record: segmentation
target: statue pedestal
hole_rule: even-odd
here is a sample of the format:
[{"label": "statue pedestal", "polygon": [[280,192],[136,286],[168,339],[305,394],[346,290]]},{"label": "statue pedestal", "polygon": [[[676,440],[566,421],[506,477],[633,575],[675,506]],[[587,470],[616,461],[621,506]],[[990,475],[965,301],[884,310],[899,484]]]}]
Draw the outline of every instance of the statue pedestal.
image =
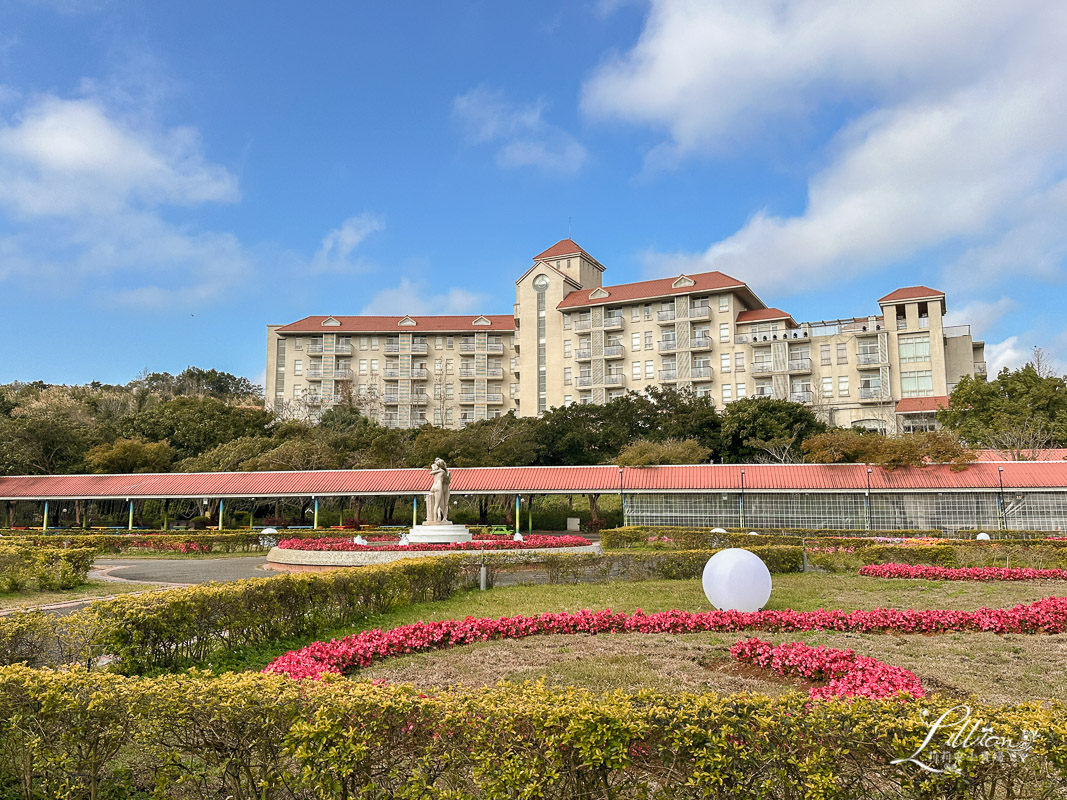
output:
[{"label": "statue pedestal", "polygon": [[463,543],[472,541],[472,536],[466,526],[447,522],[415,525],[408,534],[408,541],[413,544]]}]

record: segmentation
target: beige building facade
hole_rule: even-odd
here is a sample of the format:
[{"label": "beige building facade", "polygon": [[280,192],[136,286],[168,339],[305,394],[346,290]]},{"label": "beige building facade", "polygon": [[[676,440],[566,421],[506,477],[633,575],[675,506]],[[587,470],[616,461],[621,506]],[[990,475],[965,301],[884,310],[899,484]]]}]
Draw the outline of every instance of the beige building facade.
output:
[{"label": "beige building facade", "polygon": [[662,385],[710,396],[719,408],[744,397],[763,396],[805,403],[830,424],[894,432],[932,429],[934,413],[963,375],[985,375],[984,343],[972,339],[969,326],[944,326],[945,293],[922,286],[897,289],[878,300],[879,313],[867,316],[799,323],[783,310],[766,306],[744,282],[717,271],[618,285],[603,285],[604,266],[568,238],[541,253],[517,282],[513,315],[466,317],[310,317],[286,326],[268,326],[267,401],[275,410],[312,415],[334,403],[347,400],[387,426],[412,427],[428,423],[451,428],[514,411],[526,417],[569,403],[605,403],[628,392]]}]

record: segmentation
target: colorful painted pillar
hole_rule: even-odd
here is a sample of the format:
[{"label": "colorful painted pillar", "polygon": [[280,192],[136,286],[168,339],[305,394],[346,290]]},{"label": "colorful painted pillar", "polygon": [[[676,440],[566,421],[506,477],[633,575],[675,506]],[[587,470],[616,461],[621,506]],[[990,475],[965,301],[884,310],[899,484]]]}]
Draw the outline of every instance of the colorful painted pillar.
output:
[{"label": "colorful painted pillar", "polygon": [[318,498],[313,498],[314,504],[314,511],[313,526],[316,531],[319,527],[319,502]]},{"label": "colorful painted pillar", "polygon": [[219,509],[219,513],[218,530],[221,531],[223,530],[224,504],[224,500],[220,497]]},{"label": "colorful painted pillar", "polygon": [[127,502],[129,503],[128,510],[128,531],[133,531],[134,515],[134,503],[132,499]]},{"label": "colorful painted pillar", "polygon": [[49,501],[45,499],[43,509],[43,523],[42,527],[43,531],[48,531],[49,513]]}]

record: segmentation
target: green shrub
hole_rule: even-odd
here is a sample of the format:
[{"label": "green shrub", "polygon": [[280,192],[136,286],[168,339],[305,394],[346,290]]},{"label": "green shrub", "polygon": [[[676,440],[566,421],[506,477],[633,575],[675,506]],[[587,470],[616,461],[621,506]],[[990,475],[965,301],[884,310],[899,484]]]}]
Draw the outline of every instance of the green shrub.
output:
[{"label": "green shrub", "polygon": [[88,572],[97,553],[92,547],[65,548],[30,546],[5,538],[4,544],[0,545],[0,592],[18,592],[35,589],[41,591],[72,588],[86,582]]},{"label": "green shrub", "polygon": [[199,515],[190,519],[188,523],[188,527],[193,530],[203,530],[207,528],[211,522],[210,516],[204,515]]},{"label": "green shrub", "polygon": [[1039,733],[1024,761],[983,757],[976,745],[958,748],[967,758],[960,775],[927,773],[911,763],[891,764],[918,750],[933,720],[953,705],[954,700],[812,702],[806,693],[792,692],[779,697],[651,692],[601,694],[587,690],[531,684],[425,696],[411,688],[342,680],[299,683],[280,676],[229,673],[216,678],[197,673],[141,678],[76,670],[55,672],[9,667],[0,669],[0,788],[7,796],[88,798],[205,797],[269,800],[342,797],[539,798],[550,800],[611,797],[619,800],[729,797],[735,800],[817,798],[860,800],[872,797],[959,798],[1059,798],[1067,788],[1067,708],[1061,702],[1000,708],[972,704],[972,716],[1012,740],[1028,729]]}]

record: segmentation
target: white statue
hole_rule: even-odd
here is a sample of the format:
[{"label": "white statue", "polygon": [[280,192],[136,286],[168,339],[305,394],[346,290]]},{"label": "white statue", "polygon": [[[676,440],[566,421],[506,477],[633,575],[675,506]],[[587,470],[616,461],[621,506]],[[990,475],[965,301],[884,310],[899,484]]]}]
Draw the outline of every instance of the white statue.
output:
[{"label": "white statue", "polygon": [[427,497],[427,524],[450,524],[448,520],[450,473],[443,459],[437,458],[430,467],[430,472],[433,479],[433,485]]}]

